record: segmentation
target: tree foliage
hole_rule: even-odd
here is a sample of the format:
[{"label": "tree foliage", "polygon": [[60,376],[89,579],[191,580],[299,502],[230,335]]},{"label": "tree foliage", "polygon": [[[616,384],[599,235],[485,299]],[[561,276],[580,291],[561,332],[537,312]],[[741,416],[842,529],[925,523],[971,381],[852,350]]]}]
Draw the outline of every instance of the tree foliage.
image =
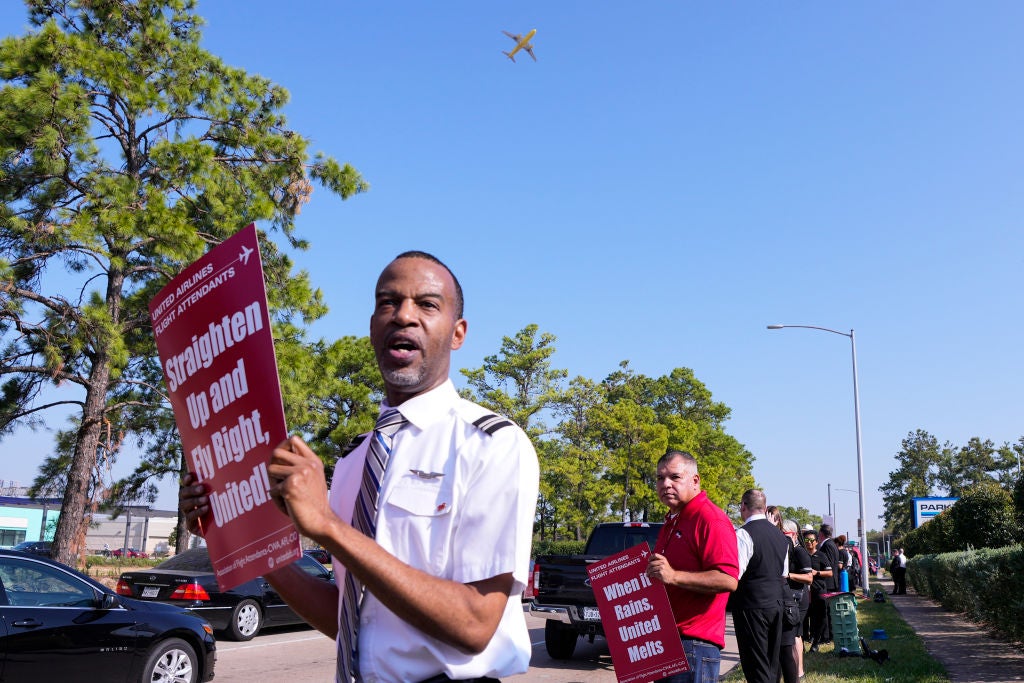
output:
[{"label": "tree foliage", "polygon": [[657,499],[654,478],[657,460],[671,447],[691,451],[698,459],[702,479],[710,497],[724,507],[739,500],[742,491],[753,486],[752,455],[723,429],[731,411],[724,404],[714,401],[711,393],[689,368],[676,368],[665,376],[653,378],[635,372],[625,360],[601,382],[577,376],[565,386],[566,371],[552,367],[556,338],[531,324],[513,336],[504,339],[500,353],[486,358],[482,368],[462,371],[470,383],[463,395],[515,420],[530,434],[539,455],[541,478],[537,521],[541,539],[568,538],[582,540],[595,523],[611,520],[660,520],[666,509]]},{"label": "tree foliage", "polygon": [[926,431],[918,429],[903,439],[901,450],[895,455],[899,467],[890,474],[889,480],[881,488],[885,509],[884,516],[886,527],[899,537],[913,529],[912,510],[912,498],[934,495],[939,471],[952,457],[952,443],[939,444],[937,439]]},{"label": "tree foliage", "polygon": [[[98,449],[105,433],[132,434],[156,454],[179,459],[171,427],[153,414],[165,410],[146,305],[155,292],[186,265],[249,222],[259,221],[282,234],[294,248],[307,246],[293,234],[294,219],[317,183],[344,198],[366,189],[355,169],[308,150],[309,140],[287,128],[282,109],[289,98],[283,87],[224,64],[200,47],[200,23],[193,0],[27,0],[30,33],[0,41],[0,382],[0,434],[39,422],[44,411],[61,404],[75,409],[74,435],[61,515],[55,537],[55,557],[69,563],[78,553],[82,523],[96,469]],[[261,234],[276,336],[297,339],[302,323],[324,314],[321,298],[303,274],[291,273],[291,263]],[[49,387],[64,389],[55,400]]]},{"label": "tree foliage", "polygon": [[[934,496],[962,498],[971,491],[974,496],[993,487],[1001,489],[1010,496],[1019,477],[1019,458],[1024,452],[1024,436],[1013,444],[1005,443],[999,448],[990,440],[973,437],[959,449],[949,442],[940,444],[935,437],[921,429],[909,433],[896,457],[899,467],[890,473],[888,482],[881,487],[885,504],[885,525],[896,537],[902,537],[913,529],[913,498]],[[935,526],[929,533],[936,536],[933,540],[946,543],[941,533],[959,534],[946,519],[941,528]],[[1001,523],[993,522],[993,528],[999,528],[1001,533]],[[961,506],[961,514],[969,506]],[[933,520],[924,526],[932,526]]]},{"label": "tree foliage", "polygon": [[806,525],[810,525],[815,529],[819,528],[823,520],[821,516],[813,514],[804,507],[791,507],[782,505],[778,505],[779,511],[782,518],[792,520],[798,524],[801,528]]},{"label": "tree foliage", "polygon": [[968,486],[954,505],[920,527],[905,535],[899,542],[910,554],[933,554],[983,548],[998,548],[1019,543],[1021,528],[1017,520],[1012,495],[997,482],[991,479]]},{"label": "tree foliage", "polygon": [[546,432],[546,426],[537,418],[541,412],[561,399],[560,382],[568,375],[566,370],[552,368],[550,359],[554,352],[556,337],[549,333],[538,334],[538,325],[530,324],[511,337],[504,337],[499,353],[485,357],[483,366],[472,370],[464,369],[460,372],[467,378],[468,388],[464,393],[486,407],[513,420],[533,438]]}]

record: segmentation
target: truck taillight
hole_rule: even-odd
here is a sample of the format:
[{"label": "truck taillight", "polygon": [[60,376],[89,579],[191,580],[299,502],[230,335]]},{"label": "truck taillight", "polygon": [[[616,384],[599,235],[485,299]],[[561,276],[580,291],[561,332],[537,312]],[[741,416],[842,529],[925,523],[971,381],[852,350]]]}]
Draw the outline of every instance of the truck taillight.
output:
[{"label": "truck taillight", "polygon": [[534,592],[539,591],[540,581],[540,566],[535,564],[533,569],[531,573],[531,583],[533,587]]},{"label": "truck taillight", "polygon": [[207,591],[198,582],[192,582],[179,585],[168,598],[174,600],[199,601],[209,601],[210,597]]}]

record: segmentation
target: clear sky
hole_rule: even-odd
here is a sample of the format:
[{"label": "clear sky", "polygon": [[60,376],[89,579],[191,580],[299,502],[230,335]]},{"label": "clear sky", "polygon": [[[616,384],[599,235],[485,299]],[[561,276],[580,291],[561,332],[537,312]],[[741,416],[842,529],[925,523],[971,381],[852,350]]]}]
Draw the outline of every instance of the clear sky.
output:
[{"label": "clear sky", "polygon": [[[460,276],[467,295],[468,343],[455,357],[456,367],[476,367],[509,336],[531,322],[558,337],[554,365],[599,381],[627,358],[635,370],[654,377],[687,366],[733,411],[726,428],[755,455],[754,474],[771,502],[826,513],[828,482],[843,531],[856,532],[856,494],[856,461],[850,340],[814,330],[765,330],[772,322],[856,330],[869,528],[882,528],[880,486],[887,480],[903,438],[918,427],[960,447],[973,435],[1000,443],[1024,436],[1021,277],[1024,248],[1023,4],[1015,2],[791,3],[655,2],[291,2],[205,0],[198,7],[207,20],[203,45],[228,63],[265,76],[289,89],[288,124],[313,140],[313,148],[355,165],[372,185],[370,192],[343,203],[318,190],[297,221],[298,233],[314,245],[295,259],[323,291],[332,311],[313,331],[325,337],[367,333],[374,278],[393,255],[408,248],[431,251]],[[6,441],[0,478],[30,481],[46,441],[21,437]],[[536,61],[502,56],[513,44],[501,31],[524,33],[533,27]],[[25,11],[11,2],[0,5],[0,33],[21,33]],[[37,457],[9,457],[20,442]]]}]

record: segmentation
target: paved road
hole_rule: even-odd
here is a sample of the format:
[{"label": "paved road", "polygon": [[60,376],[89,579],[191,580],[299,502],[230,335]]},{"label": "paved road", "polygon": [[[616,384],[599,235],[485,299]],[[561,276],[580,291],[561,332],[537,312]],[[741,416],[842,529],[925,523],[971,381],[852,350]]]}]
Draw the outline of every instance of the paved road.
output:
[{"label": "paved road", "polygon": [[[333,680],[335,663],[334,642],[308,628],[277,628],[266,631],[249,642],[218,640],[217,683],[259,683],[263,681],[286,681],[290,683],[321,683]],[[530,669],[527,673],[503,679],[511,683],[611,683],[616,680],[606,641],[598,637],[592,645],[584,639],[580,640],[573,658],[567,661],[553,660],[547,655],[544,644],[544,621],[526,614],[533,649]],[[730,622],[727,629],[727,647],[723,654],[722,674],[736,665],[738,658]]]}]

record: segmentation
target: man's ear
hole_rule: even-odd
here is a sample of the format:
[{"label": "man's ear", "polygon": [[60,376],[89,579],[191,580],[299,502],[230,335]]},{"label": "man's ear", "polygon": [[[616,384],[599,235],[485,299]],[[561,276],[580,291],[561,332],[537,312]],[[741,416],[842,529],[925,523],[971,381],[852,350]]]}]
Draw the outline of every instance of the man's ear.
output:
[{"label": "man's ear", "polygon": [[468,324],[465,319],[459,319],[456,323],[453,332],[450,348],[452,350],[456,350],[460,349],[464,342],[466,336]]}]

